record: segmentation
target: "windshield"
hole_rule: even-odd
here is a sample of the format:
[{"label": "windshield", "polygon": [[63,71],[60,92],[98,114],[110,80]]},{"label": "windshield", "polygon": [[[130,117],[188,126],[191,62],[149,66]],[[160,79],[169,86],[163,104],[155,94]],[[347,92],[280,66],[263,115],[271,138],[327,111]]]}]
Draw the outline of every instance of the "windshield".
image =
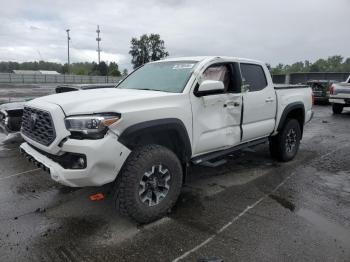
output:
[{"label": "windshield", "polygon": [[134,72],[118,85],[117,88],[128,89],[134,89],[151,90],[176,93],[181,93],[190,77],[194,68],[196,61],[173,61],[171,62],[166,62],[150,63],[145,65]]}]

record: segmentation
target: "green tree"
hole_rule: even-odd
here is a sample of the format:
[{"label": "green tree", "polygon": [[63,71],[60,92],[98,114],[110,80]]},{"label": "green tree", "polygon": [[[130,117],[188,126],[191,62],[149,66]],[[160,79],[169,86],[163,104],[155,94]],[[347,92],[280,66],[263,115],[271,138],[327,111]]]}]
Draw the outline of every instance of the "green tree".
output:
[{"label": "green tree", "polygon": [[98,67],[99,75],[104,76],[106,76],[108,73],[108,68],[107,64],[103,61],[99,63]]},{"label": "green tree", "polygon": [[280,74],[284,74],[284,65],[280,63],[275,67],[270,69],[271,74],[276,75]]},{"label": "green tree", "polygon": [[125,77],[128,75],[128,70],[125,68],[123,71],[122,76]]},{"label": "green tree", "polygon": [[342,63],[344,59],[343,57],[339,55],[335,55],[335,56],[328,57],[327,61],[328,67],[328,71],[331,72],[341,72],[343,67]]},{"label": "green tree", "polygon": [[129,53],[132,57],[131,64],[132,62],[134,69],[148,62],[152,61],[156,61],[169,55],[170,54],[166,51],[164,41],[161,39],[159,34],[152,34],[148,35],[144,34],[139,39],[135,38],[131,38],[131,45]]},{"label": "green tree", "polygon": [[114,62],[111,62],[108,67],[108,75],[113,76],[121,76],[121,72],[119,70],[118,64]]},{"label": "green tree", "polygon": [[345,72],[350,72],[350,58],[347,58],[344,62],[342,67],[342,71]]}]

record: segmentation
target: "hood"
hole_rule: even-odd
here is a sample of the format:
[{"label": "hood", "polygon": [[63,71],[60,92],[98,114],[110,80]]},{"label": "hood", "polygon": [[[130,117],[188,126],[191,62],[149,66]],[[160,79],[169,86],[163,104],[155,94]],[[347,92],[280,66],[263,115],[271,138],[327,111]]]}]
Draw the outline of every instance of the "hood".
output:
[{"label": "hood", "polygon": [[128,89],[108,88],[106,89],[100,89],[86,90],[82,92],[72,92],[56,94],[38,98],[33,100],[33,104],[40,104],[41,101],[56,104],[62,108],[66,115],[87,114],[106,112],[121,112],[123,105],[127,105],[131,103],[139,103],[145,100],[151,100],[168,96],[173,96],[178,94],[155,91],[144,90]]}]

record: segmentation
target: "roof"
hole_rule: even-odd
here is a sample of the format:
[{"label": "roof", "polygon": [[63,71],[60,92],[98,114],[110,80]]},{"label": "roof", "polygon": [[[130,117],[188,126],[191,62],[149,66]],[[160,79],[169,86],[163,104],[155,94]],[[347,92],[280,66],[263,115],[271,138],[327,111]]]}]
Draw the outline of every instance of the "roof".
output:
[{"label": "roof", "polygon": [[61,74],[57,72],[58,71],[46,70],[37,70],[42,74],[57,75]]},{"label": "roof", "polygon": [[35,74],[36,75],[40,74],[45,75],[49,74],[50,75],[57,75],[61,74],[56,71],[46,70],[13,70],[13,73],[18,74],[26,74],[31,75]]},{"label": "roof", "polygon": [[158,61],[154,61],[154,62],[173,61],[193,61],[200,62],[204,60],[209,60],[217,58],[220,59],[220,58],[224,60],[231,60],[241,62],[245,62],[250,63],[248,62],[262,64],[263,62],[261,61],[245,58],[232,57],[226,56],[191,56],[193,57],[188,57],[166,58]]},{"label": "roof", "polygon": [[35,74],[41,74],[40,71],[32,70],[13,70],[13,73],[18,74],[32,74],[30,75]]}]

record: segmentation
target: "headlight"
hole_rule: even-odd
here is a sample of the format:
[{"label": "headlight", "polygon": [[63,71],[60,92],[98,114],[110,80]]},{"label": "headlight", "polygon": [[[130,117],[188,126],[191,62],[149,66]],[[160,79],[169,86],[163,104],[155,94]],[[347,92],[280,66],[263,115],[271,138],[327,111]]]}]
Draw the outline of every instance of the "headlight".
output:
[{"label": "headlight", "polygon": [[120,118],[120,114],[114,113],[100,113],[102,114],[84,115],[79,115],[67,117],[65,120],[66,127],[71,133],[72,138],[84,139],[82,138],[98,139],[103,138],[107,131],[109,126],[117,122]]}]

